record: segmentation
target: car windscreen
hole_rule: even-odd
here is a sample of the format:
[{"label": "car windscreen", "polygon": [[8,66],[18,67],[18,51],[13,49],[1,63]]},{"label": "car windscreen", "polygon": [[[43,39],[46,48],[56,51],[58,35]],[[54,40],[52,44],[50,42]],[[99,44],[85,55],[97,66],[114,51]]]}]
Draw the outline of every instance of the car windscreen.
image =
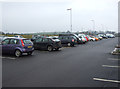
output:
[{"label": "car windscreen", "polygon": [[32,44],[32,42],[28,39],[23,39],[23,43],[26,44]]}]

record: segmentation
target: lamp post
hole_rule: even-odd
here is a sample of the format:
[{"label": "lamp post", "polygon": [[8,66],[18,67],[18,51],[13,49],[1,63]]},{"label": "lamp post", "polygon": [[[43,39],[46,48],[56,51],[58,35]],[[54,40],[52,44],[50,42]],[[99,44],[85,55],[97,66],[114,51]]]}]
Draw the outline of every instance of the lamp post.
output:
[{"label": "lamp post", "polygon": [[95,31],[95,21],[94,20],[90,20],[93,22],[93,31]]},{"label": "lamp post", "polygon": [[72,8],[68,8],[70,9],[66,9],[70,11],[70,29],[72,33]]}]

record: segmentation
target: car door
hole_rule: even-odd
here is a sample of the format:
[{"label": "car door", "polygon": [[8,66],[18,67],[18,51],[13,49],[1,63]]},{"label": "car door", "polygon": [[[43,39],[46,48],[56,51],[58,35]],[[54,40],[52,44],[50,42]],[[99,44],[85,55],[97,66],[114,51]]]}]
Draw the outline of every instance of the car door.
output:
[{"label": "car door", "polygon": [[40,38],[37,38],[34,42],[34,48],[37,49],[42,49],[42,40],[44,39]]},{"label": "car door", "polygon": [[10,53],[14,53],[16,48],[18,45],[18,39],[11,39],[10,42],[9,47],[10,45]]},{"label": "car door", "polygon": [[43,49],[47,49],[47,47],[49,44],[49,40],[47,38],[43,38],[42,43],[43,44],[41,44]]},{"label": "car door", "polygon": [[2,41],[2,52],[5,53],[9,53],[10,51],[10,44],[9,43],[10,39],[6,39]]}]

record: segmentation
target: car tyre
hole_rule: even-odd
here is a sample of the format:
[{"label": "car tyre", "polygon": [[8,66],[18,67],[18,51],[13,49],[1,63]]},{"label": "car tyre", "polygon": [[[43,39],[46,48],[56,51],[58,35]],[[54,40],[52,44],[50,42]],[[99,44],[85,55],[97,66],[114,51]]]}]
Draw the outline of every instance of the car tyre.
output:
[{"label": "car tyre", "polygon": [[52,46],[48,46],[47,49],[50,53],[53,49],[53,47]]},{"label": "car tyre", "polygon": [[22,54],[20,50],[16,50],[15,52],[15,56],[18,57],[20,57]]},{"label": "car tyre", "polygon": [[66,44],[69,46],[71,46],[71,43]]}]

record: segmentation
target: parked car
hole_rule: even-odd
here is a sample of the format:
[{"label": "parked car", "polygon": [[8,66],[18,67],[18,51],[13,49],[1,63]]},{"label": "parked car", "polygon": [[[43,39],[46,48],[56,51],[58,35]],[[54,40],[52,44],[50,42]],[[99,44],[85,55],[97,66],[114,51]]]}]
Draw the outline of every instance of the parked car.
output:
[{"label": "parked car", "polygon": [[84,34],[79,34],[77,35],[86,41],[85,42],[89,41],[88,40],[87,36]]},{"label": "parked car", "polygon": [[34,49],[33,44],[29,39],[23,38],[9,37],[5,39],[1,42],[2,48],[2,53],[14,54],[16,57],[20,57],[23,53],[28,53],[26,54],[31,55],[33,53]]},{"label": "parked car", "polygon": [[77,36],[80,38],[81,38],[84,44],[88,41],[87,40],[84,36],[80,35]]},{"label": "parked car", "polygon": [[61,42],[59,39],[53,39],[49,37],[36,37],[38,38],[34,39],[33,43],[34,45],[35,50],[36,49],[43,50],[53,51],[55,49],[56,50],[60,50],[58,49],[62,47]]},{"label": "parked car", "polygon": [[87,35],[87,36],[90,42],[91,41],[95,41],[95,38],[93,37],[91,37]]},{"label": "parked car", "polygon": [[95,39],[95,41],[98,41],[100,39],[98,37],[90,35],[91,38]]},{"label": "parked car", "polygon": [[97,42],[99,39],[99,37],[97,36],[93,36]]},{"label": "parked car", "polygon": [[77,38],[74,36],[61,35],[60,34],[58,38],[61,40],[62,45],[63,44],[67,44],[69,46],[73,46],[77,44]]},{"label": "parked car", "polygon": [[109,38],[114,38],[116,37],[112,34],[107,34],[105,35]]},{"label": "parked car", "polygon": [[34,35],[31,39],[31,41],[33,41],[38,38],[43,36],[38,35]]},{"label": "parked car", "polygon": [[104,38],[98,35],[96,36],[100,39],[98,40],[102,40]]},{"label": "parked car", "polygon": [[83,44],[83,42],[81,38],[78,38],[80,37],[76,34],[68,33],[64,33],[66,34],[59,34],[59,36],[74,36],[76,39],[78,44]]},{"label": "parked car", "polygon": [[104,34],[98,34],[98,36],[100,36],[105,39],[109,38]]}]

